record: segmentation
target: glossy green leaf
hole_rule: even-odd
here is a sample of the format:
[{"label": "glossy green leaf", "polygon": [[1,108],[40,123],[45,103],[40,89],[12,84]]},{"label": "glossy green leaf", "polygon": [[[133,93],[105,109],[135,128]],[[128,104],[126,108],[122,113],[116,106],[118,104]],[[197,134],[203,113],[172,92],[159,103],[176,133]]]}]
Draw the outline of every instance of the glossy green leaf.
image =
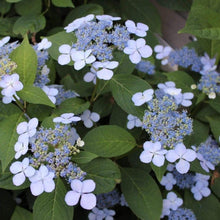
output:
[{"label": "glossy green leaf", "polygon": [[35,79],[36,74],[37,70],[37,57],[36,53],[29,43],[27,36],[26,36],[23,41],[22,44],[13,51],[10,56],[13,61],[17,64],[17,68],[16,71],[19,75],[20,76],[19,80],[24,84],[22,85],[32,85]]},{"label": "glossy green leaf", "polygon": [[1,120],[10,116],[11,115],[18,113],[22,112],[21,111],[17,106],[11,103],[7,104],[7,105],[3,103],[0,100],[0,120]]},{"label": "glossy green leaf", "polygon": [[74,8],[74,6],[72,2],[72,0],[52,0],[52,2],[55,6],[60,7],[70,7]]},{"label": "glossy green leaf", "polygon": [[22,0],[22,1],[16,4],[15,3],[15,8],[16,12],[20,15],[31,15],[35,14],[37,15],[41,13],[42,5],[42,1],[40,0]]},{"label": "glossy green leaf", "polygon": [[118,74],[113,77],[110,81],[110,87],[114,98],[117,103],[123,110],[129,114],[135,115],[142,119],[142,118],[144,114],[144,110],[147,108],[143,106],[138,107],[134,105],[132,101],[132,97],[135,93],[144,91],[151,88],[151,86],[145,81],[134,75]]},{"label": "glossy green leaf", "polygon": [[220,98],[218,95],[216,98],[208,101],[209,105],[219,113],[220,113]]},{"label": "glossy green leaf", "polygon": [[108,116],[111,112],[112,110],[112,106],[113,106],[111,101],[111,97],[109,96],[104,96],[102,97],[96,101],[95,102],[93,108],[93,110],[92,111],[97,113],[101,116],[99,117],[104,117]]},{"label": "glossy green leaf", "polygon": [[17,95],[23,100],[29,102],[27,103],[37,104],[41,104],[46,105],[51,107],[55,107],[55,106],[51,101],[46,94],[41,88],[30,85],[26,85],[21,91],[17,92]]},{"label": "glossy green leaf", "polygon": [[13,32],[18,35],[19,34],[21,34],[23,36],[29,32],[34,33],[38,32],[44,28],[46,24],[46,20],[44,16],[43,15],[39,15],[27,14],[29,15],[24,15],[17,19],[13,27]]},{"label": "glossy green leaf", "polygon": [[220,117],[218,116],[216,117],[208,117],[208,119],[210,126],[212,132],[216,140],[219,140],[220,132]]},{"label": "glossy green leaf", "polygon": [[48,37],[47,36],[48,40],[52,42],[52,47],[49,48],[48,51],[50,55],[53,59],[58,60],[58,56],[62,53],[59,52],[59,47],[64,44],[68,44],[71,45],[76,42],[76,38],[74,34],[75,33],[67,33],[64,31],[62,31]]},{"label": "glossy green leaf", "polygon": [[33,214],[29,211],[19,206],[16,206],[16,207],[11,218],[11,220],[32,220],[33,218]]},{"label": "glossy green leaf", "polygon": [[73,218],[73,207],[67,205],[64,199],[67,192],[67,189],[66,189],[64,184],[60,178],[56,178],[56,187],[53,192],[47,193],[43,193],[42,195],[38,196],[34,204],[33,211],[33,219],[36,220],[62,220],[60,219],[67,220],[72,220]]},{"label": "glossy green leaf", "polygon": [[5,0],[8,2],[12,3],[16,3],[21,1],[23,0]]},{"label": "glossy green leaf", "polygon": [[19,113],[21,114],[16,114],[12,115],[8,118],[5,119],[1,121],[0,126],[0,158],[2,166],[2,171],[4,172],[7,167],[14,157],[15,153],[14,148],[14,146],[17,141],[18,135],[16,131],[16,128],[19,123],[25,120],[23,118],[23,113]]},{"label": "glossy green leaf", "polygon": [[94,193],[98,194],[112,191],[115,187],[116,183],[120,182],[121,175],[120,177],[120,171],[118,167],[115,163],[108,159],[101,158],[97,158],[86,164],[80,164],[81,169],[87,173],[86,178],[94,180],[96,184],[96,187]]},{"label": "glossy green leaf", "polygon": [[156,166],[152,163],[150,164],[152,169],[154,172],[156,176],[158,181],[160,182],[162,179],[162,178],[164,175],[166,171],[167,165],[167,163],[166,163],[162,166],[160,167]]},{"label": "glossy green leaf", "polygon": [[130,19],[135,21],[144,23],[149,26],[152,31],[155,32],[160,33],[161,31],[161,23],[159,14],[154,6],[150,1],[142,0],[134,0],[136,1],[130,0],[120,0],[121,8],[123,13],[126,15],[127,19]]},{"label": "glossy green leaf", "polygon": [[124,129],[118,126],[112,125],[106,125],[104,126],[100,126],[89,131],[84,138],[85,144],[84,149],[90,152],[98,155],[104,157],[113,157],[122,155],[128,152],[135,147],[136,143],[135,140],[131,134]]},{"label": "glossy green leaf", "polygon": [[64,22],[64,24],[65,26],[72,22],[76,19],[79,18],[86,16],[89,14],[99,15],[103,14],[103,9],[100,5],[96,4],[84,4],[86,5],[81,5],[75,8],[71,11],[70,12],[67,16]]},{"label": "glossy green leaf", "polygon": [[136,214],[138,218],[145,220],[159,220],[162,210],[162,199],[160,191],[156,183],[150,175],[146,172],[142,170],[133,168],[121,168],[122,180],[121,185],[122,193],[123,193],[128,204],[131,210]]},{"label": "glossy green leaf", "polygon": [[11,6],[12,5],[4,0],[0,0],[0,13],[4,15],[6,13],[10,10]]},{"label": "glossy green leaf", "polygon": [[7,36],[7,35],[13,37],[17,36],[13,33],[13,28],[14,24],[18,18],[19,17],[13,16],[15,17],[8,17],[0,18],[0,27],[1,25],[0,31],[0,35]]},{"label": "glossy green leaf", "polygon": [[191,192],[187,191],[185,191],[184,200],[184,206],[187,208],[192,209],[195,214],[198,220],[205,220],[209,219],[214,220],[219,220],[220,212],[220,204],[217,198],[212,194],[209,196],[205,198],[202,198],[202,200],[198,201],[195,200]]},{"label": "glossy green leaf", "polygon": [[77,154],[72,157],[73,161],[77,163],[78,165],[78,163],[81,164],[87,163],[98,157],[98,155],[85,151],[81,151],[81,152]]},{"label": "glossy green leaf", "polygon": [[34,117],[38,118],[39,122],[40,121],[44,120],[44,118],[48,117],[51,113],[53,109],[53,108],[50,107],[45,105],[35,104],[29,104],[27,108],[27,115],[28,113],[29,117],[34,118]]}]

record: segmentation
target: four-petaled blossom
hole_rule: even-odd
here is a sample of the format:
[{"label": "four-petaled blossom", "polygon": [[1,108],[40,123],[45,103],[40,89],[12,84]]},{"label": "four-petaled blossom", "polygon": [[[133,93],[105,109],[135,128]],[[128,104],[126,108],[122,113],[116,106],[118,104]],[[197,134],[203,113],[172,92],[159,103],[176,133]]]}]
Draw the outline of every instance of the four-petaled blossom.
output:
[{"label": "four-petaled blossom", "polygon": [[140,37],[145,37],[147,35],[146,32],[147,31],[149,30],[149,27],[146,25],[142,23],[137,23],[137,25],[135,25],[135,23],[131,20],[127,20],[125,23],[126,26],[128,31],[131,33],[132,33]]},{"label": "four-petaled blossom", "polygon": [[95,122],[99,121],[100,117],[100,115],[99,114],[95,112],[91,112],[90,110],[85,110],[81,116],[81,118],[85,126],[85,127],[90,128],[93,126],[93,122]]},{"label": "four-petaled blossom", "polygon": [[201,160],[200,161],[200,164],[203,169],[207,172],[209,172],[209,169],[212,170],[216,169],[215,168],[215,166],[210,162],[205,159],[202,155],[203,154],[201,154],[197,152],[197,159]]},{"label": "four-petaled blossom", "polygon": [[136,93],[132,96],[132,100],[135,106],[140,106],[149,101],[153,98],[153,93],[154,93],[153,89],[150,89],[146,90],[144,92],[140,92]]},{"label": "four-petaled blossom", "polygon": [[3,38],[0,40],[0,47],[4,46],[5,44],[9,42],[10,38],[11,37],[7,36]]},{"label": "four-petaled blossom", "polygon": [[[114,69],[120,64],[116,61],[106,61],[104,62],[95,62],[93,65],[93,67],[98,70],[98,72],[97,70],[96,74],[99,79],[108,80],[112,78],[113,74],[112,68],[113,69]],[[101,67],[101,70],[99,70],[97,69],[100,69]]]},{"label": "four-petaled blossom", "polygon": [[82,69],[86,64],[90,64],[94,62],[96,59],[94,55],[89,55],[93,52],[92,51],[91,49],[84,51],[86,52],[82,51],[78,51],[74,49],[72,49],[71,53],[71,57],[74,62],[75,60],[74,67],[77,71],[78,70]]},{"label": "four-petaled blossom", "polygon": [[179,104],[180,104],[185,107],[190,107],[188,106],[192,105],[192,103],[191,99],[193,99],[194,95],[194,94],[190,92],[185,92],[187,93],[181,93],[177,95],[174,96],[175,100],[176,103]]},{"label": "four-petaled blossom", "polygon": [[28,140],[29,140],[29,138],[34,136],[36,132],[36,129],[38,125],[38,119],[36,118],[32,118],[32,119],[28,121],[30,122],[20,122],[22,123],[18,124],[17,129],[17,133],[20,135],[18,139],[19,142],[24,142]]},{"label": "four-petaled blossom", "polygon": [[165,199],[166,203],[170,204],[168,205],[170,209],[174,210],[178,210],[176,209],[183,204],[183,200],[182,199],[177,197],[177,196],[174,192],[170,192],[167,194],[167,198]]},{"label": "four-petaled blossom", "polygon": [[186,149],[185,145],[182,143],[178,143],[173,150],[169,150],[166,155],[166,159],[170,162],[175,162],[176,160],[180,160],[176,163],[176,167],[175,165],[177,171],[182,174],[187,173],[190,167],[190,163],[188,162],[191,162],[196,159],[196,152],[191,149]]},{"label": "four-petaled blossom", "polygon": [[7,97],[11,97],[16,94],[16,91],[19,91],[23,89],[23,85],[19,80],[19,75],[15,73],[11,75],[4,75],[4,76],[0,82],[0,87],[4,89],[1,92],[1,94]]},{"label": "four-petaled blossom", "polygon": [[83,78],[85,82],[93,82],[93,84],[96,84],[96,80],[97,76],[96,75],[96,70],[95,72],[94,68],[90,68],[90,72],[87,72],[84,76],[84,78]]},{"label": "four-petaled blossom", "polygon": [[214,58],[210,59],[210,58],[206,52],[203,57],[200,58],[202,65],[203,63],[203,68],[200,72],[201,75],[203,75],[207,74],[212,71],[216,70],[217,66],[216,64],[215,66],[216,58]]},{"label": "four-petaled blossom", "polygon": [[[68,192],[67,193],[65,197],[65,201],[69,206],[73,206],[77,204],[80,199],[80,203],[80,204],[82,208],[89,210],[93,209],[96,205],[96,196],[92,193],[90,192],[94,191],[96,183],[92,180],[84,180],[83,182],[79,181],[81,180],[75,179],[71,182],[71,186],[72,190]],[[80,198],[80,196],[81,197],[81,201]]]},{"label": "four-petaled blossom", "polygon": [[167,81],[169,82],[165,82],[163,85],[163,83],[159,83],[158,86],[158,88],[162,90],[163,92],[172,96],[175,96],[181,94],[181,91],[183,90],[176,88],[176,87],[175,83],[171,81]]},{"label": "four-petaled blossom", "polygon": [[77,116],[74,116],[74,113],[65,113],[63,114],[59,117],[54,118],[53,121],[53,122],[58,123],[69,124],[73,122],[76,122],[81,120],[81,118]]},{"label": "four-petaled blossom", "polygon": [[121,20],[121,17],[115,17],[108,15],[97,15],[96,18],[101,21],[114,21]]},{"label": "four-petaled blossom", "polygon": [[173,186],[174,185],[176,184],[176,180],[174,178],[172,173],[167,173],[166,176],[163,176],[161,182],[160,181],[161,185],[165,186],[166,190],[172,190]]},{"label": "four-petaled blossom", "polygon": [[157,53],[156,57],[158,60],[162,60],[161,64],[164,65],[166,65],[168,63],[168,59],[167,58],[172,50],[172,48],[168,46],[165,46],[165,47],[161,45],[157,45],[154,47],[154,51]]},{"label": "four-petaled blossom", "polygon": [[90,220],[101,220],[103,219],[107,220],[111,220],[115,219],[112,217],[117,213],[113,210],[105,208],[101,210],[95,207],[95,208],[92,209],[92,212],[89,213],[88,218]]},{"label": "four-petaled blossom", "polygon": [[29,159],[27,158],[25,158],[21,161],[23,162],[17,161],[11,164],[10,168],[10,172],[14,174],[13,178],[12,180],[14,185],[18,186],[22,185],[25,181],[26,177],[30,177],[34,175],[35,173],[35,169],[33,167],[29,166]]},{"label": "four-petaled blossom", "polygon": [[152,50],[150,46],[146,45],[146,41],[143,39],[141,38],[136,40],[129,40],[127,43],[127,47],[124,48],[124,53],[129,55],[129,58],[132,63],[136,64],[140,62],[142,57],[145,58],[147,58],[151,56],[152,54]]},{"label": "four-petaled blossom", "polygon": [[55,184],[53,179],[55,175],[53,172],[49,172],[48,168],[44,165],[41,165],[39,169],[35,172],[34,176],[29,177],[29,179],[31,182],[30,187],[31,193],[35,196],[37,196],[41,194],[45,191],[46,192],[52,192],[55,188]]},{"label": "four-petaled blossom", "polygon": [[133,129],[135,127],[141,127],[142,125],[142,124],[141,120],[137,117],[133,115],[129,114],[127,117],[128,120],[127,125],[128,130],[129,129]]},{"label": "four-petaled blossom", "polygon": [[94,15],[92,14],[90,14],[84,17],[79,18],[75,20],[69,24],[63,29],[65,29],[67,33],[71,32],[77,29],[81,26],[85,25],[86,24],[94,19]]},{"label": "four-petaled blossom", "polygon": [[23,142],[18,142],[20,141],[16,142],[16,145],[15,143],[14,147],[15,152],[16,150],[15,159],[18,159],[21,155],[25,155],[27,153],[28,149],[28,140],[24,140]]},{"label": "four-petaled blossom", "polygon": [[45,85],[42,89],[46,94],[53,104],[57,103],[56,102],[56,98],[54,97],[58,94],[58,90],[54,88],[50,88],[46,86]]},{"label": "four-petaled blossom", "polygon": [[48,41],[48,39],[47,38],[43,38],[41,42],[39,44],[38,42],[37,49],[38,50],[44,50],[48,49],[52,46],[52,42]]},{"label": "four-petaled blossom", "polygon": [[164,153],[165,155],[167,151],[167,150],[162,149],[161,146],[160,142],[155,142],[155,143],[148,141],[146,141],[143,146],[144,150],[140,155],[140,160],[144,163],[150,163],[152,161],[154,165],[158,166],[159,167],[163,166],[165,159]]},{"label": "four-petaled blossom", "polygon": [[196,185],[191,188],[191,192],[193,193],[194,198],[198,201],[199,201],[203,198],[201,197],[208,197],[211,193],[210,189],[208,187],[208,185],[207,185],[202,182],[197,182]]},{"label": "four-petaled blossom", "polygon": [[72,49],[70,45],[66,44],[61,45],[59,48],[59,53],[60,51],[61,55],[59,55],[58,59],[58,63],[61,65],[65,65],[69,63],[71,61],[71,57],[70,59]]}]

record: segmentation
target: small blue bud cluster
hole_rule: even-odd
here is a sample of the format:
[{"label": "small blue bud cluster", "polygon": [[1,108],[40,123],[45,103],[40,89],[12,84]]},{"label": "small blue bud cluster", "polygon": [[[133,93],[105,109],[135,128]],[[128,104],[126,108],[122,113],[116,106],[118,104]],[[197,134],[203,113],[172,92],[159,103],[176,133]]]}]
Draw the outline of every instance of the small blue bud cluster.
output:
[{"label": "small blue bud cluster", "polygon": [[9,56],[13,50],[17,48],[19,45],[17,41],[16,42],[8,43],[6,44],[1,47],[0,48],[0,59],[5,58],[9,58]]},{"label": "small blue bud cluster", "polygon": [[120,203],[120,198],[121,198],[119,193],[116,189],[112,191],[107,193],[98,194],[97,197],[97,208],[101,209],[106,208],[110,208]]},{"label": "small blue bud cluster", "polygon": [[79,95],[74,92],[75,91],[69,90],[65,90],[61,87],[56,87],[56,88],[58,91],[58,95],[56,97],[56,105],[60,105],[61,103],[67,99],[72,98],[74,98],[78,96]]},{"label": "small blue bud cluster", "polygon": [[119,50],[123,50],[126,46],[127,45],[127,41],[130,40],[130,35],[125,26],[119,25],[117,25],[113,26],[113,22],[101,20],[102,21],[88,23],[78,28],[75,32],[77,40],[77,42],[72,46],[77,50],[81,50],[85,51],[91,49],[92,49],[92,54],[100,61],[108,61],[113,59],[112,50],[113,52],[114,47],[118,48]]},{"label": "small blue bud cluster", "polygon": [[215,71],[212,71],[207,73],[203,75],[202,75],[198,85],[197,84],[197,88],[203,92],[204,93],[208,95],[213,92],[219,94],[220,94],[220,73],[219,73]]},{"label": "small blue bud cluster", "polygon": [[148,102],[148,110],[146,110],[143,119],[143,127],[151,136],[151,141],[156,142],[160,142],[164,148],[173,148],[177,143],[182,143],[185,136],[192,134],[192,119],[187,116],[187,110],[178,110],[178,105],[167,95],[162,95],[159,91],[159,93],[155,92],[156,98],[155,98]]},{"label": "small blue bud cluster", "polygon": [[186,68],[191,67],[191,70],[196,72],[200,72],[202,69],[202,64],[200,60],[200,58],[195,51],[195,49],[189,49],[188,47],[184,47],[178,50],[175,50],[170,53],[168,59],[170,64],[173,65],[178,65],[184,68]]},{"label": "small blue bud cluster", "polygon": [[2,76],[3,77],[5,74],[9,74],[13,73],[13,72],[17,67],[16,63],[12,61],[8,58],[4,58],[0,59],[0,81]]},{"label": "small blue bud cluster", "polygon": [[171,210],[171,211],[168,217],[168,220],[196,220],[196,217],[194,213],[191,209],[183,208],[179,208],[176,210]]},{"label": "small blue bud cluster", "polygon": [[142,61],[140,62],[136,65],[136,69],[144,73],[146,73],[150,75],[153,75],[155,72],[155,66],[149,61]]},{"label": "small blue bud cluster", "polygon": [[211,163],[216,166],[217,165],[220,163],[220,148],[218,144],[212,137],[208,137],[206,141],[198,146],[198,153],[199,153],[203,156],[205,160],[209,161]]},{"label": "small blue bud cluster", "polygon": [[38,130],[34,139],[31,143],[31,150],[34,156],[30,160],[31,165],[35,168],[39,168],[42,163],[46,165],[50,171],[54,172],[57,177],[59,176],[65,178],[69,182],[74,179],[78,179],[83,180],[86,173],[81,170],[77,165],[71,162],[71,157],[81,151],[74,145],[76,139],[76,135],[71,128],[69,124],[67,125],[56,124],[54,129],[46,129],[42,127]]},{"label": "small blue bud cluster", "polygon": [[195,182],[194,180],[195,174],[194,174],[190,172],[185,174],[180,174],[175,168],[172,173],[174,177],[174,178],[176,181],[176,185],[181,189],[191,189]]}]

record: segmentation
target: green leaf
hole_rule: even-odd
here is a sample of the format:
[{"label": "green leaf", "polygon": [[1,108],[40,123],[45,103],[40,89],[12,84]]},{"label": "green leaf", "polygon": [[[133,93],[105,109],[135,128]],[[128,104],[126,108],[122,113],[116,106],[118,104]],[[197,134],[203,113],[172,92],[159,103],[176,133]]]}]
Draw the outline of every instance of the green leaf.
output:
[{"label": "green leaf", "polygon": [[210,175],[211,174],[207,172],[202,168],[198,159],[194,160],[194,161],[190,163],[190,171],[194,171],[193,172],[202,174],[206,175]]},{"label": "green leaf", "polygon": [[11,220],[32,220],[33,218],[33,214],[29,211],[19,206],[16,206],[16,207],[11,218]]},{"label": "green leaf", "polygon": [[119,62],[119,66],[114,70],[114,74],[129,74],[133,72],[135,68],[135,64],[131,63],[131,62],[128,55],[120,51],[115,51],[113,57],[114,55],[114,60]]},{"label": "green leaf", "polygon": [[27,103],[37,104],[41,104],[46,105],[51,107],[55,107],[55,106],[51,101],[46,94],[41,88],[30,85],[26,85],[21,91],[17,92],[17,95],[23,100],[29,102]]},{"label": "green leaf", "polygon": [[202,110],[198,110],[200,111],[196,114],[195,118],[200,120],[200,121],[208,123],[207,117],[219,116],[218,112],[213,109],[213,108],[208,105],[206,105],[202,108],[200,109]]},{"label": "green leaf", "polygon": [[35,117],[39,119],[37,120],[43,121],[44,119],[44,118],[48,117],[51,113],[53,109],[50,107],[45,105],[33,104],[29,104],[27,108],[27,113],[29,116],[29,117],[33,118]]},{"label": "green leaf", "polygon": [[39,15],[27,14],[29,15],[24,15],[19,18],[15,23],[13,27],[13,32],[18,35],[19,34],[21,34],[23,36],[29,32],[34,33],[38,32],[44,28],[46,24],[46,20],[44,16],[43,15]]},{"label": "green leaf", "polygon": [[156,175],[158,181],[160,182],[162,179],[162,178],[164,175],[166,171],[167,165],[167,163],[165,163],[162,167],[158,167],[153,164],[152,162],[150,165],[152,169]]},{"label": "green leaf", "polygon": [[198,146],[201,143],[203,142],[208,138],[209,134],[209,127],[208,125],[201,122],[197,120],[193,120],[193,133],[185,138],[184,143],[187,145],[185,146],[192,147],[190,146],[194,145]]},{"label": "green leaf", "polygon": [[79,114],[83,112],[84,110],[88,109],[90,104],[89,102],[85,102],[83,99],[77,98],[71,98],[64,101],[55,109],[54,114],[59,115],[63,114],[64,113],[70,113]]},{"label": "green leaf", "polygon": [[78,165],[78,163],[81,164],[87,163],[98,157],[98,155],[85,151],[79,151],[81,152],[77,154],[72,157],[73,161],[77,163]]},{"label": "green leaf", "polygon": [[110,114],[112,110],[112,106],[113,106],[111,101],[111,97],[107,96],[102,96],[101,98],[97,100],[94,104],[93,109],[92,111],[98,113],[101,117],[105,117],[109,115]]},{"label": "green leaf", "polygon": [[17,141],[18,135],[16,131],[16,128],[18,124],[22,121],[24,121],[23,116],[23,112],[19,114],[16,114],[10,116],[10,117],[5,119],[1,121],[0,126],[0,158],[2,165],[2,167],[3,173],[11,161],[14,157],[15,153],[14,148],[14,146]]},{"label": "green leaf", "polygon": [[20,15],[31,15],[36,14],[36,15],[41,13],[42,5],[42,1],[40,0],[22,0],[22,1],[16,4],[15,3],[15,8],[16,12]]},{"label": "green leaf", "polygon": [[94,193],[98,194],[102,193],[106,193],[111,191],[115,188],[116,182],[117,184],[120,180],[121,176],[120,175],[120,171],[116,164],[110,160],[109,159],[101,158],[97,158],[86,164],[80,164],[81,169],[87,173],[86,177],[89,179],[93,179],[96,183],[96,187]]},{"label": "green leaf", "polygon": [[160,217],[162,210],[162,199],[159,188],[158,187],[151,176],[146,172],[142,170],[131,168],[121,168],[122,180],[121,185],[122,193],[123,193],[128,204],[132,211],[136,214],[138,218],[145,220],[156,220],[160,219]]},{"label": "green leaf", "polygon": [[106,125],[104,126],[100,126],[89,131],[84,138],[85,144],[84,149],[90,152],[98,155],[104,157],[114,157],[122,155],[128,152],[135,147],[136,143],[135,140],[131,134],[124,129],[118,126],[112,125]]},{"label": "green leaf", "polygon": [[132,75],[121,74],[119,75],[115,75],[110,81],[110,87],[113,94],[113,96],[118,105],[126,112],[133,115],[137,116],[142,119],[142,118],[144,114],[144,110],[147,108],[143,106],[139,107],[135,106],[133,102],[132,101],[132,97],[135,93],[144,91],[151,88],[151,86],[145,81],[136,76]]},{"label": "green leaf", "polygon": [[[103,9],[100,5],[96,4],[84,4],[86,5],[81,5],[75,8],[71,11],[70,12],[67,16],[64,22],[64,24],[65,26],[72,22],[76,19],[79,18],[86,16],[89,14],[100,15],[104,13]],[[60,0],[56,0],[58,1]]]},{"label": "green leaf", "polygon": [[177,88],[181,88],[182,90],[182,92],[190,92],[191,90],[191,85],[194,84],[195,84],[193,79],[190,75],[185,72],[181,71],[176,71],[174,72],[164,73],[167,77],[169,81],[171,81],[175,82]]},{"label": "green leaf", "polygon": [[220,9],[220,4],[219,0],[194,0],[191,9],[190,13],[187,20],[186,25],[180,32],[181,33],[190,33],[198,37],[212,39],[220,40],[220,13],[219,15]]},{"label": "green leaf", "polygon": [[11,53],[10,58],[16,63],[18,67],[17,66],[16,72],[19,74],[20,78],[19,80],[23,83],[24,87],[26,85],[32,85],[35,79],[36,74],[37,70],[37,57],[36,53],[29,43],[27,36],[26,35],[21,45],[18,47]]},{"label": "green leaf", "polygon": [[209,105],[219,113],[220,113],[220,96],[215,97],[217,98],[208,101]]},{"label": "green leaf", "polygon": [[0,24],[1,28],[0,29],[0,35],[6,36],[8,35],[12,37],[15,37],[16,36],[13,32],[12,30],[15,22],[16,22],[16,21],[18,17],[14,16],[15,17],[10,17],[0,18]]},{"label": "green leaf", "polygon": [[196,201],[193,196],[192,193],[187,190],[186,192],[185,190],[184,201],[184,206],[187,208],[192,209],[195,214],[197,219],[200,220],[205,220],[209,219],[214,220],[219,220],[220,212],[220,204],[217,198],[212,194],[209,196],[205,198],[204,198],[200,201]]},{"label": "green leaf", "polygon": [[13,114],[20,113],[21,111],[17,106],[11,103],[7,104],[7,105],[3,103],[0,100],[0,120],[5,119],[3,118],[8,118],[9,116]]},{"label": "green leaf", "polygon": [[6,0],[7,2],[12,3],[16,3],[21,1],[23,0]]},{"label": "green leaf", "polygon": [[55,6],[60,7],[70,7],[74,8],[74,6],[72,2],[72,0],[52,0],[52,2]]},{"label": "green leaf", "polygon": [[218,196],[219,199],[220,197],[220,177],[218,177],[214,179],[214,182],[211,186],[212,191]]},{"label": "green leaf", "polygon": [[131,19],[137,22],[142,22],[149,26],[152,31],[154,32],[161,33],[161,23],[159,14],[157,10],[150,1],[142,0],[134,0],[136,1],[130,0],[120,0],[121,9],[122,11],[128,19]]},{"label": "green leaf", "polygon": [[67,33],[64,31],[62,31],[48,37],[47,36],[48,40],[52,42],[52,47],[49,48],[48,51],[50,55],[53,59],[58,60],[58,56],[62,53],[59,52],[59,47],[63,44],[67,44],[71,45],[76,42],[76,38],[74,33]]},{"label": "green leaf", "polygon": [[60,219],[67,220],[72,220],[73,218],[73,207],[69,206],[66,204],[64,199],[67,192],[67,191],[64,184],[60,178],[57,178],[56,182],[56,186],[55,190],[49,193],[43,193],[42,195],[38,196],[34,204],[33,211],[33,219],[36,220],[62,220]]},{"label": "green leaf", "polygon": [[0,13],[3,15],[7,13],[10,9],[11,8],[11,4],[6,2],[5,0],[0,0],[0,7],[1,5],[0,9]]},{"label": "green leaf", "polygon": [[211,128],[211,130],[214,136],[217,141],[219,140],[220,132],[220,117],[218,116],[216,117],[207,117]]}]

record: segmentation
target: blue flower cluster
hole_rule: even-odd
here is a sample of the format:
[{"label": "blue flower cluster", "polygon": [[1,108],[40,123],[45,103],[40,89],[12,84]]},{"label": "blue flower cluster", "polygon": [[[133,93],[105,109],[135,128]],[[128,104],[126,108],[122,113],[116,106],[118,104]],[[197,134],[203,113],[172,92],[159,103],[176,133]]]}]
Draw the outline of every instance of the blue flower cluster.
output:
[{"label": "blue flower cluster", "polygon": [[78,96],[78,94],[71,90],[64,90],[63,87],[56,87],[56,88],[58,91],[58,95],[56,97],[56,105],[60,105],[63,101],[70,98],[74,98]]},{"label": "blue flower cluster", "polygon": [[210,71],[212,72],[207,72],[206,74],[202,75],[200,81],[199,79],[199,83],[196,87],[204,93],[208,95],[213,92],[216,93],[220,94],[220,75],[219,73],[215,71]]},{"label": "blue flower cluster", "polygon": [[63,177],[70,182],[74,179],[78,179],[83,180],[86,173],[81,170],[77,165],[71,162],[71,157],[81,151],[74,145],[77,138],[78,137],[74,130],[70,126],[69,124],[67,125],[56,124],[54,129],[46,129],[42,127],[37,132],[35,136],[34,140],[31,141],[31,152],[33,153],[33,157],[30,158],[30,163],[34,168],[38,168],[41,164],[45,164],[50,171],[54,172],[57,177],[59,176]]},{"label": "blue flower cluster", "polygon": [[17,40],[16,42],[8,43],[4,45],[1,47],[0,48],[0,59],[5,58],[9,58],[9,56],[13,50],[17,48],[19,45]]},{"label": "blue flower cluster", "polygon": [[130,35],[125,26],[117,25],[113,26],[113,22],[101,20],[102,21],[94,22],[86,23],[86,24],[78,28],[75,32],[77,40],[77,42],[72,46],[77,50],[83,50],[83,51],[87,50],[92,49],[92,53],[98,60],[103,61],[107,61],[112,60],[113,57],[112,52],[115,46],[116,47],[120,50],[123,50],[127,44],[127,41],[130,40]]},{"label": "blue flower cluster", "polygon": [[119,193],[116,189],[112,191],[107,193],[98,194],[97,197],[97,208],[101,209],[105,208],[109,208],[114,206],[120,203],[120,195]]},{"label": "blue flower cluster", "polygon": [[160,142],[163,148],[173,148],[177,143],[182,143],[185,136],[192,134],[192,119],[187,116],[187,110],[181,110],[183,111],[178,110],[178,105],[167,95],[162,95],[159,91],[159,93],[155,92],[156,97],[148,102],[148,110],[146,110],[143,119],[143,127],[151,136],[151,141],[156,142]]},{"label": "blue flower cluster", "polygon": [[196,217],[194,213],[191,209],[183,208],[179,208],[176,210],[171,210],[171,211],[168,217],[168,220],[196,220]]},{"label": "blue flower cluster", "polygon": [[140,62],[136,65],[136,69],[144,73],[146,73],[150,75],[153,75],[155,72],[155,66],[149,61],[142,61]]},{"label": "blue flower cluster", "polygon": [[220,148],[217,142],[211,137],[211,136],[207,138],[207,140],[203,143],[201,143],[198,147],[198,153],[199,153],[203,156],[205,160],[209,161],[211,163],[216,166],[217,165],[220,163]]},{"label": "blue flower cluster", "polygon": [[195,49],[190,49],[187,47],[180,48],[182,49],[172,51],[169,55],[168,60],[171,65],[178,65],[185,68],[191,67],[192,71],[199,72],[202,70],[202,64],[200,58],[195,51]]}]

